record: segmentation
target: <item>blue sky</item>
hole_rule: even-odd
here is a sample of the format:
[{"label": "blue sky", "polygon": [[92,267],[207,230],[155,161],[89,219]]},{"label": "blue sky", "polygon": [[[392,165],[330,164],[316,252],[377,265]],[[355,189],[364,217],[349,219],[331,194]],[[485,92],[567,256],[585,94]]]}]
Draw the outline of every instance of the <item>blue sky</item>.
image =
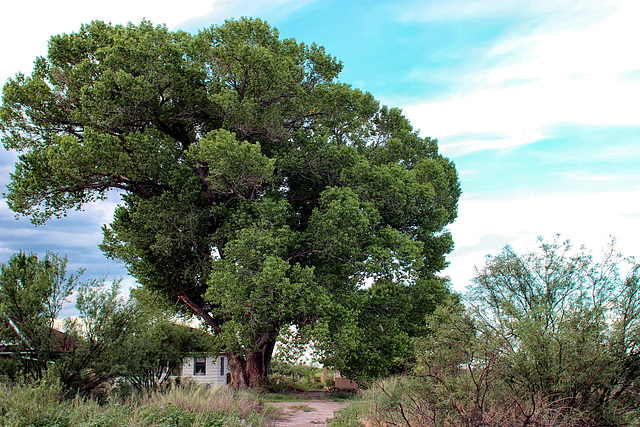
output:
[{"label": "blue sky", "polygon": [[[509,244],[519,250],[534,249],[537,236],[551,237],[557,233],[595,249],[604,246],[609,236],[617,237],[619,249],[626,254],[640,256],[640,98],[640,56],[636,45],[640,37],[640,3],[636,0],[498,0],[396,1],[186,0],[163,5],[154,1],[118,0],[103,2],[27,0],[4,7],[0,22],[0,80],[4,81],[19,71],[30,73],[34,57],[45,54],[49,35],[76,31],[80,25],[96,18],[114,23],[138,22],[143,18],[178,29],[194,32],[232,17],[249,16],[262,18],[279,29],[282,37],[320,44],[345,63],[340,80],[370,92],[384,104],[401,108],[421,135],[438,138],[441,152],[457,164],[463,190],[458,220],[450,227],[457,248],[449,257],[450,267],[444,272],[460,292],[470,283],[475,267],[483,265],[485,256]],[[68,254],[72,268],[86,267],[85,277],[125,275],[124,267],[105,259],[96,247],[101,240],[100,225],[109,221],[117,198],[104,203],[88,206],[85,211],[34,229],[27,220],[16,221],[4,202],[0,207],[0,263],[19,249],[43,253],[47,249]],[[6,185],[16,155],[0,150],[0,187]]]}]

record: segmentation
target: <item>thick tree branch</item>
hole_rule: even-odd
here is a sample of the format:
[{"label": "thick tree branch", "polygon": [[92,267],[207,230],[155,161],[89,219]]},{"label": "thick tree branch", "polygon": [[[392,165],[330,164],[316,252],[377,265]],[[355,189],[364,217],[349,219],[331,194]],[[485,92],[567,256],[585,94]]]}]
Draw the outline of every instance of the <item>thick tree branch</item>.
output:
[{"label": "thick tree branch", "polygon": [[215,319],[202,307],[190,298],[186,293],[181,284],[179,289],[174,289],[174,292],[177,297],[189,307],[209,326],[213,329],[216,334],[220,334],[222,332],[220,323]]}]

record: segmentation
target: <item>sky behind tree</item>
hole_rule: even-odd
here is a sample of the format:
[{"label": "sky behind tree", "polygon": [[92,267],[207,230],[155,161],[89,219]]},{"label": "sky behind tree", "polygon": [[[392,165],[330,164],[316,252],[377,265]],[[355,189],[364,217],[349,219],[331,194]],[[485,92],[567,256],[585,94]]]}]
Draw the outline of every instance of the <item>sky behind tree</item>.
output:
[{"label": "sky behind tree", "polygon": [[[260,17],[279,29],[281,37],[322,45],[345,64],[339,80],[370,92],[385,105],[401,108],[421,135],[439,139],[440,151],[457,164],[463,191],[457,221],[451,226],[456,248],[448,258],[451,266],[442,274],[450,276],[454,290],[463,291],[488,253],[497,253],[506,243],[517,249],[534,249],[537,236],[550,237],[557,233],[595,249],[603,246],[611,235],[618,240],[618,248],[626,254],[640,256],[640,55],[636,54],[640,34],[640,3],[635,0],[396,0],[392,1],[192,0],[163,4],[146,0],[100,2],[27,0],[5,6],[0,21],[0,81],[4,82],[18,72],[30,74],[35,57],[45,55],[49,36],[77,31],[81,24],[100,19],[115,24],[138,23],[144,18],[173,30],[193,32],[241,16]],[[123,266],[105,259],[97,247],[102,237],[100,225],[110,222],[118,198],[116,194],[109,201],[86,206],[85,210],[36,228],[26,219],[16,220],[4,202],[0,206],[0,263],[20,249],[43,254],[47,250],[68,254],[71,268],[86,267],[85,278],[127,276]],[[17,155],[0,150],[0,185],[4,192]],[[124,285],[131,286],[135,281],[126,277]]]}]

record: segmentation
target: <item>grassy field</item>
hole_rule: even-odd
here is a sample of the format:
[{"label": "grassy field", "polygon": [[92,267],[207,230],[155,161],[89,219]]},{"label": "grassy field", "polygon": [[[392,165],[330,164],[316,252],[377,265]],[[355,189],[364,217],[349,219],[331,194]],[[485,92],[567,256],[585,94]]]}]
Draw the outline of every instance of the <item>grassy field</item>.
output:
[{"label": "grassy field", "polygon": [[150,426],[183,427],[216,427],[267,426],[276,414],[270,407],[261,405],[257,394],[249,392],[235,392],[227,387],[213,387],[209,388],[194,386],[171,387],[164,391],[151,393],[144,395],[133,395],[125,399],[113,397],[100,402],[94,399],[78,398],[64,399],[59,385],[52,381],[43,381],[32,385],[12,385],[0,384],[0,426],[23,427],[85,427]]}]

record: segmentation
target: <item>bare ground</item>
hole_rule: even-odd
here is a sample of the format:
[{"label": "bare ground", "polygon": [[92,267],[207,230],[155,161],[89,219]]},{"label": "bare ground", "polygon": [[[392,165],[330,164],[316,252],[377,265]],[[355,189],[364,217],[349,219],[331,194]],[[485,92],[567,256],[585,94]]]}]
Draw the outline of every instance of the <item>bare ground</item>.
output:
[{"label": "bare ground", "polygon": [[329,400],[321,399],[325,393],[321,391],[306,392],[298,393],[297,396],[300,400],[288,402],[274,402],[268,404],[274,407],[282,409],[282,417],[272,426],[277,427],[293,427],[322,426],[327,425],[327,420],[334,417],[334,412],[342,408],[346,404],[343,402],[336,402]]},{"label": "bare ground", "polygon": [[273,427],[291,427],[320,426],[327,425],[327,419],[333,418],[334,412],[342,408],[346,404],[343,402],[337,402],[322,400],[302,400],[293,402],[276,402],[268,404],[278,408],[283,408],[283,418],[275,423]]}]

